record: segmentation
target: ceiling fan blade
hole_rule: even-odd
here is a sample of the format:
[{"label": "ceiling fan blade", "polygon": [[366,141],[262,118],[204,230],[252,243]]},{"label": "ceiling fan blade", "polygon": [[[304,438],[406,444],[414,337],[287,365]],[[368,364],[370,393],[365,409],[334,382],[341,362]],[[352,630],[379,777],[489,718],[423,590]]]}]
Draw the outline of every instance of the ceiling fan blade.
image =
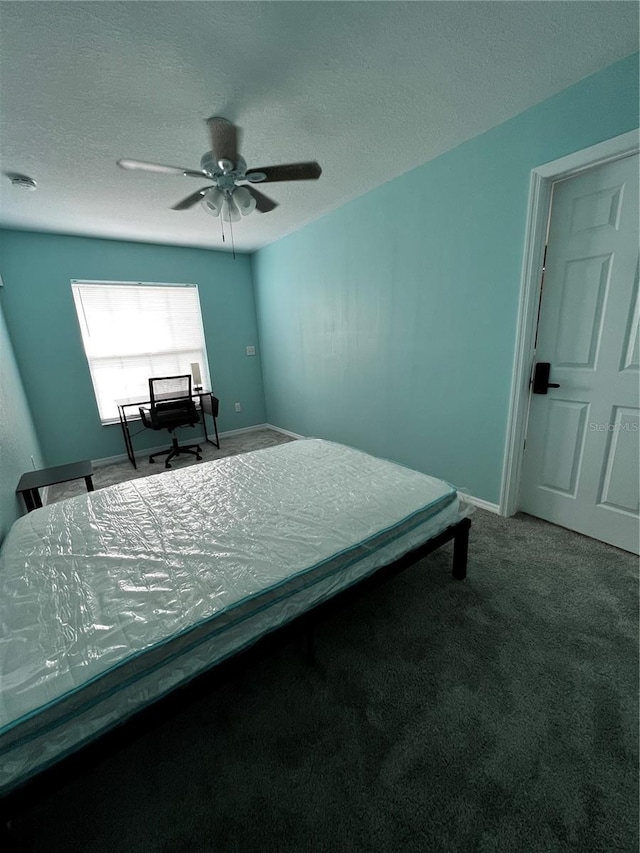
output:
[{"label": "ceiling fan blade", "polygon": [[176,204],[172,206],[172,210],[184,210],[190,208],[203,198],[205,194],[212,186],[206,186],[193,193]]},{"label": "ceiling fan blade", "polygon": [[207,120],[211,141],[211,147],[217,164],[222,160],[228,160],[231,164],[230,170],[236,167],[238,157],[238,139],[239,133],[237,127],[225,118],[219,117],[212,117]]},{"label": "ceiling fan blade", "polygon": [[117,161],[117,165],[126,170],[136,170],[162,174],[200,177],[207,176],[205,172],[188,168],[158,164],[132,159],[121,159]]},{"label": "ceiling fan blade", "polygon": [[270,212],[278,206],[278,203],[268,197],[252,186],[246,186],[246,188],[256,201],[256,210],[262,213]]},{"label": "ceiling fan blade", "polygon": [[[246,175],[248,181],[255,182],[309,180],[318,179],[322,173],[322,169],[318,163],[314,161],[290,164],[284,164],[267,167],[248,169]],[[264,178],[258,178],[258,175],[264,175]],[[251,175],[256,175],[253,179]]]}]

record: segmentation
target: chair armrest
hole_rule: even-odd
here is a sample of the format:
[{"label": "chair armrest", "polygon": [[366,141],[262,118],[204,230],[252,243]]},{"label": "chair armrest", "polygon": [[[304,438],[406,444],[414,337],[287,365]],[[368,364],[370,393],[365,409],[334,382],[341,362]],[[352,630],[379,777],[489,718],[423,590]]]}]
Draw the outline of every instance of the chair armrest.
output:
[{"label": "chair armrest", "polygon": [[142,422],[144,427],[149,428],[153,428],[152,419],[152,415],[151,410],[143,407],[139,407],[139,411]]}]

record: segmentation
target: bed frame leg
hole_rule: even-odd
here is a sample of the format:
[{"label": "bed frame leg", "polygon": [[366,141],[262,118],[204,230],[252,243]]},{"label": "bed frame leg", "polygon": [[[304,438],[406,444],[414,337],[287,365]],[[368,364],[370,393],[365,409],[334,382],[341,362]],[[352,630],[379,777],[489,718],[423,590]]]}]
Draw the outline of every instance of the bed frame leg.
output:
[{"label": "bed frame leg", "polygon": [[461,580],[466,579],[467,569],[468,539],[471,522],[470,518],[464,518],[457,526],[457,531],[454,537],[453,562],[453,568],[452,573],[454,578]]},{"label": "bed frame leg", "polygon": [[311,666],[315,665],[316,661],[316,657],[314,637],[314,628],[312,624],[309,624],[306,629],[305,633],[306,645],[306,655],[307,663]]}]

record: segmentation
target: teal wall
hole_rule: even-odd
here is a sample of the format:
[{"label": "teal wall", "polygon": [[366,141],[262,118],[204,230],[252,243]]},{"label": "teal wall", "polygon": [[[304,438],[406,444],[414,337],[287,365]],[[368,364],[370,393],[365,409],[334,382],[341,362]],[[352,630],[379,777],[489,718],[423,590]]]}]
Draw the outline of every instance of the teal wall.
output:
[{"label": "teal wall", "polygon": [[[246,357],[245,346],[258,343],[250,257],[198,249],[4,230],[0,232],[0,267],[4,281],[3,304],[27,398],[33,414],[46,465],[53,465],[84,458],[97,459],[124,453],[119,425],[101,426],[70,287],[70,279],[146,281],[197,283],[199,291],[213,387],[221,402],[219,430],[229,430],[265,422],[260,357]],[[148,430],[136,440],[136,448],[162,445],[159,434]],[[242,412],[236,415],[233,403],[242,403]]]},{"label": "teal wall", "polygon": [[33,469],[31,456],[38,468],[42,463],[42,456],[15,358],[11,341],[0,302],[0,543],[13,522],[25,509],[19,504],[15,489],[22,474]]},{"label": "teal wall", "polygon": [[530,172],[532,168],[638,127],[638,58],[637,54],[607,68],[482,135],[359,198],[252,256],[268,422],[287,429],[343,442],[439,476],[495,504],[499,497],[512,369]]}]

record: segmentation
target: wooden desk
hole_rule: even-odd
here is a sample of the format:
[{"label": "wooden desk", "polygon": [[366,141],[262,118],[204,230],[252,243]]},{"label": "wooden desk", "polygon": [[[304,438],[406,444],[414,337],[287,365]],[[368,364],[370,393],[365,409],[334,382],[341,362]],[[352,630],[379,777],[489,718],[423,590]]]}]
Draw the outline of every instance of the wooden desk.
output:
[{"label": "wooden desk", "polygon": [[[210,390],[200,390],[192,392],[192,398],[196,398],[200,401],[198,407],[206,441],[219,449],[219,439],[216,422],[219,409],[219,401]],[[116,400],[121,428],[128,458],[134,468],[137,468],[131,434],[129,427],[131,418],[127,419],[127,409],[134,408],[137,414],[139,407],[144,407],[150,404],[148,397],[144,399],[133,397]],[[211,440],[208,435],[206,421],[207,414],[212,417],[215,437],[215,441]]]},{"label": "wooden desk", "polygon": [[86,487],[88,492],[94,490],[92,479],[93,470],[91,461],[83,461],[74,463],[32,471],[23,474],[15,491],[22,494],[28,512],[43,506],[38,489],[48,486],[81,478],[85,479]]}]

